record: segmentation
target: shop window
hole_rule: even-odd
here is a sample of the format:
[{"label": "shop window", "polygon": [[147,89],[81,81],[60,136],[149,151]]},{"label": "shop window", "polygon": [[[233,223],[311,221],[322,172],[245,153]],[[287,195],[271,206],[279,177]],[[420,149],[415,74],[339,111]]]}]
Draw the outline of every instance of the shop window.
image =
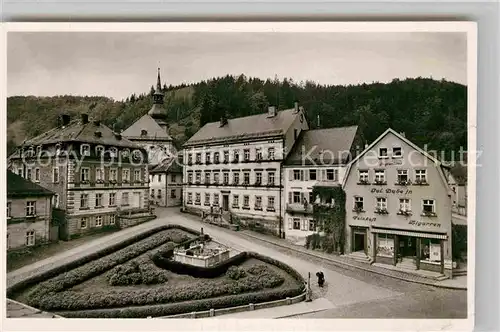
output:
[{"label": "shop window", "polygon": [[394,253],[394,236],[390,234],[377,234],[377,256],[384,256],[393,257]]},{"label": "shop window", "polygon": [[421,239],[421,260],[433,262],[440,262],[441,260],[441,249],[440,240],[434,239]]}]

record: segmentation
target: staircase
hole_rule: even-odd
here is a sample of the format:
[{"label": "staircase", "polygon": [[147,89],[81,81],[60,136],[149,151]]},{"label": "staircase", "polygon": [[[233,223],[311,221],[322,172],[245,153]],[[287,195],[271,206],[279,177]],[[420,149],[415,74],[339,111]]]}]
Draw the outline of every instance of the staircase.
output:
[{"label": "staircase", "polygon": [[371,258],[366,255],[364,251],[356,251],[358,252],[353,252],[347,255],[346,256],[346,257],[361,263],[370,264],[371,264],[372,261]]},{"label": "staircase", "polygon": [[411,271],[417,270],[414,258],[409,258],[403,257],[400,262],[399,261],[396,265],[396,267],[406,270],[413,270]]}]

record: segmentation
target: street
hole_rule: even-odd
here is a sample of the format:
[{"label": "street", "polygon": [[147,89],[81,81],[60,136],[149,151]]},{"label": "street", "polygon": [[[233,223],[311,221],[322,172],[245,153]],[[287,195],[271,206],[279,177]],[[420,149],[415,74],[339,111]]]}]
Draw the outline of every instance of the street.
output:
[{"label": "street", "polygon": [[[325,298],[332,304],[332,308],[323,311],[296,316],[302,318],[442,318],[467,318],[467,292],[463,290],[452,290],[433,287],[399,280],[360,270],[351,271],[339,268],[326,261],[304,254],[250,238],[241,233],[231,231],[200,222],[198,217],[180,213],[178,208],[157,209],[158,218],[154,223],[173,223],[196,229],[201,228],[215,240],[231,246],[238,250],[254,251],[282,261],[293,267],[306,278],[310,271],[314,298]],[[316,283],[315,276],[316,271],[324,271],[326,283],[324,288],[319,288]]]}]

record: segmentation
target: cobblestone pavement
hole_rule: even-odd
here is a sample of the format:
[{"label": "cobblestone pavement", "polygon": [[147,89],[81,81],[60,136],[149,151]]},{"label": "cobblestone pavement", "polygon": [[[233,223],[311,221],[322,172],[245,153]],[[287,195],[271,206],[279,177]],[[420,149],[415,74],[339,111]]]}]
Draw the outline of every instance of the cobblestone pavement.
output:
[{"label": "cobblestone pavement", "polygon": [[214,239],[241,251],[254,251],[282,261],[292,266],[306,278],[310,271],[312,278],[319,269],[325,273],[326,283],[325,288],[319,288],[312,279],[312,289],[315,298],[324,298],[330,302],[332,308],[318,313],[306,314],[299,317],[316,317],[385,318],[465,318],[467,313],[466,291],[442,289],[403,281],[362,270],[341,268],[324,259],[311,256],[305,253],[275,245],[246,235],[242,232],[235,232],[203,223],[197,217],[180,213],[178,208],[157,209],[158,219],[120,231],[36,263],[11,272],[7,276],[7,284],[9,285],[30,275],[68,262],[130,237],[144,230],[169,223],[181,225],[195,229],[201,228]]}]

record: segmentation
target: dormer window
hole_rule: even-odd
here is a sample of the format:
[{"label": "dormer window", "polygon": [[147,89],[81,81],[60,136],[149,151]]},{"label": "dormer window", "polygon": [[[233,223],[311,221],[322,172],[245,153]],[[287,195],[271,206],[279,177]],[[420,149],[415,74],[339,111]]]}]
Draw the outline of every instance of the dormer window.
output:
[{"label": "dormer window", "polygon": [[55,147],[56,151],[56,156],[59,156],[61,153],[62,149],[61,144],[57,144]]},{"label": "dormer window", "polygon": [[81,155],[86,156],[90,156],[90,145],[86,144],[82,144],[80,148],[80,151]]},{"label": "dormer window", "polygon": [[148,133],[147,130],[142,129],[141,132],[141,136],[147,136]]},{"label": "dormer window", "polygon": [[99,158],[100,157],[103,155],[104,151],[104,147],[102,146],[97,146],[96,149],[96,154]]},{"label": "dormer window", "polygon": [[112,147],[114,148],[110,148],[109,151],[109,153],[110,157],[114,158],[118,156],[118,152],[116,148]]},{"label": "dormer window", "polygon": [[136,159],[140,159],[142,157],[142,153],[138,150],[134,150],[133,154],[133,158]]},{"label": "dormer window", "polygon": [[28,157],[34,157],[35,153],[34,147],[29,147],[25,154]]},{"label": "dormer window", "polygon": [[387,158],[388,156],[388,152],[387,148],[379,148],[379,158]]},{"label": "dormer window", "polygon": [[128,149],[124,149],[121,153],[122,157],[124,158],[128,158],[130,154],[130,150]]},{"label": "dormer window", "polygon": [[37,146],[36,151],[37,155],[41,155],[42,150],[42,146]]},{"label": "dormer window", "polygon": [[392,156],[394,158],[401,158],[402,156],[402,148],[400,147],[393,147]]}]

